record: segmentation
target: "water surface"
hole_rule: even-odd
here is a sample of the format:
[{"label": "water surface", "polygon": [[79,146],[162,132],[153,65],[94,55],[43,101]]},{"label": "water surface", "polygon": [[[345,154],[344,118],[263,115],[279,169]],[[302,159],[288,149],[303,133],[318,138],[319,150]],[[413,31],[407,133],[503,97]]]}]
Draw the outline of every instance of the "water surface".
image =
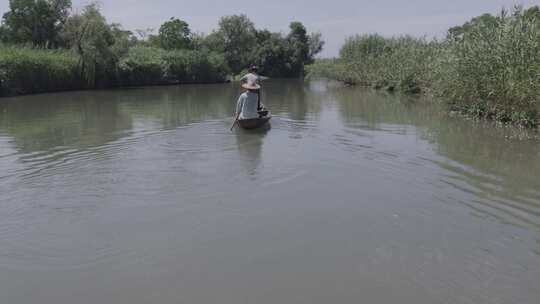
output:
[{"label": "water surface", "polygon": [[263,101],[274,113],[270,128],[252,132],[228,130],[238,89],[234,84],[62,93],[0,99],[0,303],[80,304],[111,303],[235,303],[539,303],[540,292],[540,143],[535,134],[444,116],[438,108],[423,101],[371,92],[360,88],[345,88],[326,82],[272,81],[265,83]]}]

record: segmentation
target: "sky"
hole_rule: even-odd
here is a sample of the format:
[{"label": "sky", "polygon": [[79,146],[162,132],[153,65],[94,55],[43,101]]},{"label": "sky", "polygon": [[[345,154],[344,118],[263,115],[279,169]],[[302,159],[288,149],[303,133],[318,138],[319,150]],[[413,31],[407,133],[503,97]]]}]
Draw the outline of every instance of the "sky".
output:
[{"label": "sky", "polygon": [[[540,4],[540,0],[376,0],[257,0],[230,0],[224,1],[192,0],[100,0],[102,11],[110,22],[120,23],[128,30],[152,28],[157,30],[162,23],[172,17],[177,17],[188,22],[192,31],[207,33],[216,28],[220,17],[235,14],[246,14],[255,24],[258,29],[264,28],[284,33],[288,32],[288,26],[291,21],[301,21],[310,32],[322,32],[326,45],[320,57],[332,57],[338,55],[339,49],[347,37],[355,34],[370,33],[377,33],[387,36],[410,34],[416,36],[443,37],[449,27],[461,24],[473,17],[486,13],[497,14],[503,7],[510,8],[517,4],[527,7]],[[85,0],[72,0],[74,9],[79,10],[91,1]],[[7,12],[9,5],[8,0],[0,0],[0,14]]]}]

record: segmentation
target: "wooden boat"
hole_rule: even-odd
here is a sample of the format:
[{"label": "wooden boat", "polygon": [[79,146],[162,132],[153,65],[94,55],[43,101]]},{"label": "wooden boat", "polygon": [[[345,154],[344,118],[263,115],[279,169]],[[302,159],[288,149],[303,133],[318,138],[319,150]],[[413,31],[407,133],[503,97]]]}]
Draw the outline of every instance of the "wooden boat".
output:
[{"label": "wooden boat", "polygon": [[241,128],[246,129],[255,129],[264,126],[271,119],[271,115],[269,112],[265,115],[258,118],[244,119],[240,119],[238,120],[238,124]]}]

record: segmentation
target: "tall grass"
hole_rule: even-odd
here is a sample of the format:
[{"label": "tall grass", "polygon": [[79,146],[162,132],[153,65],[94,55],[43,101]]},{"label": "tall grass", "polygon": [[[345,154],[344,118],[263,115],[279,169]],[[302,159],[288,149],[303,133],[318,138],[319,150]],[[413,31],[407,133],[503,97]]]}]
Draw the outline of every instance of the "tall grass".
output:
[{"label": "tall grass", "polygon": [[523,10],[517,9],[510,14],[504,10],[497,18],[495,25],[480,24],[470,29],[463,37],[449,42],[445,54],[442,58],[440,76],[436,85],[438,94],[454,109],[471,115],[496,119],[503,122],[513,122],[523,125],[530,126],[538,124],[538,111],[540,104],[540,18],[536,15],[524,14]]},{"label": "tall grass", "polygon": [[[147,47],[133,47],[119,62],[117,66],[107,67],[107,74],[103,78],[105,87],[118,86],[137,86],[179,83],[213,83],[226,81],[229,72],[223,56],[210,52],[187,51],[167,51],[159,48]],[[49,50],[15,46],[0,46],[0,96],[25,94],[80,89],[87,87],[81,71],[81,62],[78,55],[68,50]]]},{"label": "tall grass", "polygon": [[120,84],[124,86],[130,86],[153,85],[162,84],[166,83],[166,73],[167,65],[163,58],[168,51],[159,48],[147,47],[132,47],[124,58],[122,58],[119,64],[119,72]]},{"label": "tall grass", "polygon": [[534,8],[527,10],[517,7],[511,13],[504,11],[497,16],[476,18],[461,28],[463,32],[459,35],[453,35],[442,41],[431,41],[406,36],[387,38],[376,35],[355,36],[348,39],[342,48],[338,59],[319,61],[308,68],[308,77],[325,77],[353,84],[365,85],[410,93],[428,92],[448,104],[450,109],[472,116],[493,119],[506,123],[513,123],[526,126],[534,126],[539,124],[540,90],[540,13]]},{"label": "tall grass", "polygon": [[162,49],[150,47],[135,47],[130,49],[128,55],[121,60],[119,67],[119,74],[121,79],[120,83],[126,86],[149,85],[175,83],[207,83],[222,82],[227,79],[228,72],[224,58],[221,56],[210,52],[185,50],[179,50],[167,51]]},{"label": "tall grass", "polygon": [[78,59],[76,55],[69,51],[63,50],[44,50],[25,47],[5,46],[0,46],[0,95],[25,94],[55,91],[77,89],[82,87],[82,81],[78,64]]},{"label": "tall grass", "polygon": [[215,53],[200,51],[181,50],[179,51],[170,51],[165,55],[164,60],[167,65],[167,71],[168,77],[182,83],[209,83],[222,82],[226,80],[229,73],[225,59],[223,56]]},{"label": "tall grass", "polygon": [[405,36],[387,38],[374,34],[370,35],[355,36],[348,39],[340,52],[340,58],[336,60],[321,62],[308,67],[308,76],[313,77],[327,77],[339,80],[351,84],[357,84],[392,90],[400,90],[411,93],[418,93],[423,88],[427,88],[431,78],[434,60],[439,51],[438,43],[428,41],[424,39]]}]

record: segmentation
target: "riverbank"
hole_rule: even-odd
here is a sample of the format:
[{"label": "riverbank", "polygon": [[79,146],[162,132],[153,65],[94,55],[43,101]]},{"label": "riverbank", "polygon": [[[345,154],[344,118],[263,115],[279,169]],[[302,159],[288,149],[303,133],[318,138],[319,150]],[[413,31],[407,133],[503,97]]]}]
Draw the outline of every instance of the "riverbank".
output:
[{"label": "riverbank", "polygon": [[174,17],[162,23],[155,35],[153,29],[129,31],[116,23],[108,23],[97,4],[92,2],[80,11],[72,10],[71,1],[59,3],[47,1],[11,1],[0,23],[0,96],[8,96],[72,90],[146,86],[173,84],[198,84],[226,82],[245,72],[249,66],[258,65],[260,74],[271,77],[300,78],[304,73],[304,66],[313,62],[315,56],[322,50],[324,43],[320,33],[309,33],[301,22],[294,21],[289,24],[290,31],[285,34],[256,28],[254,23],[245,15],[233,15],[220,18],[218,28],[207,34],[192,31],[187,22]]},{"label": "riverbank", "polygon": [[202,83],[222,83],[228,81],[228,71],[223,56],[207,52],[183,51],[166,51],[161,49],[149,47],[134,47],[114,66],[108,69],[97,69],[93,74],[93,79],[89,80],[79,57],[76,53],[68,50],[50,50],[10,46],[0,46],[0,96],[9,96],[51,92],[101,88],[127,87]]},{"label": "riverbank", "polygon": [[496,16],[486,14],[473,19],[461,26],[451,28],[444,40],[430,40],[406,36],[387,38],[377,35],[360,35],[349,38],[341,49],[339,59],[321,60],[308,67],[308,77],[323,77],[351,84],[361,85],[409,94],[429,94],[447,105],[449,111],[462,114],[470,117],[492,119],[502,123],[536,128],[540,123],[539,109],[540,105],[540,43],[540,11],[537,6],[525,10],[518,8],[511,12],[504,11]]}]

